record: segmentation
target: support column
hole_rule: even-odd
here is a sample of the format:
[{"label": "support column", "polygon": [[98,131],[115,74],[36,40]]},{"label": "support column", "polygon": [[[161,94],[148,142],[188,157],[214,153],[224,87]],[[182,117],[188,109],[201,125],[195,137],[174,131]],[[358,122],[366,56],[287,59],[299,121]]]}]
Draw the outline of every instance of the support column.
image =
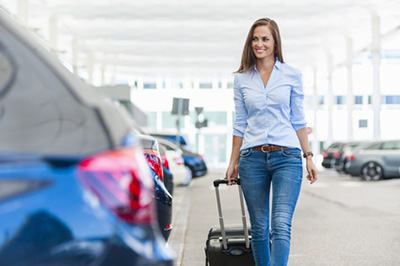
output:
[{"label": "support column", "polygon": [[[110,85],[113,86],[114,86],[116,81],[116,77],[117,65],[114,64],[112,70],[111,80]],[[139,82],[138,87],[139,88],[143,89],[143,81],[141,84]]]},{"label": "support column", "polygon": [[353,83],[353,63],[354,59],[353,50],[353,41],[352,39],[348,37],[347,40],[347,61],[346,65],[347,71],[347,93],[346,100],[348,116],[348,130],[347,139],[349,140],[353,140],[353,114],[354,104]]},{"label": "support column", "polygon": [[329,52],[327,55],[328,66],[327,87],[328,91],[327,92],[327,99],[326,99],[328,115],[327,114],[328,125],[327,144],[329,145],[333,140],[333,120],[332,116],[333,106],[333,86],[332,82],[333,68],[333,60],[332,56]]},{"label": "support column", "polygon": [[49,20],[49,44],[52,51],[57,57],[58,55],[58,18],[56,17],[51,17]]},{"label": "support column", "polygon": [[380,54],[381,47],[380,38],[380,18],[376,13],[372,13],[372,44],[371,51],[372,55],[373,73],[373,88],[372,103],[374,119],[373,120],[373,139],[380,139],[381,135],[380,124],[381,97],[380,88],[380,63],[381,59]]},{"label": "support column", "polygon": [[94,60],[93,55],[92,53],[88,53],[87,56],[87,66],[86,68],[88,80],[86,81],[90,84],[93,84],[93,72]]},{"label": "support column", "polygon": [[103,63],[101,66],[101,86],[104,86],[105,84],[105,69],[106,67]]}]

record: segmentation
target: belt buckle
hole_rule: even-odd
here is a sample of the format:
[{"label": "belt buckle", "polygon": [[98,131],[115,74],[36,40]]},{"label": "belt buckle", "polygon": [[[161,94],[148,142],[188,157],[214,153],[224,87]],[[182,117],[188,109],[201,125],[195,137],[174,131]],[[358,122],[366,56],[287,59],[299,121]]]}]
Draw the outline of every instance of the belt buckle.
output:
[{"label": "belt buckle", "polygon": [[265,153],[266,153],[270,152],[270,148],[271,148],[269,144],[264,144],[266,145],[261,146],[261,151]]}]

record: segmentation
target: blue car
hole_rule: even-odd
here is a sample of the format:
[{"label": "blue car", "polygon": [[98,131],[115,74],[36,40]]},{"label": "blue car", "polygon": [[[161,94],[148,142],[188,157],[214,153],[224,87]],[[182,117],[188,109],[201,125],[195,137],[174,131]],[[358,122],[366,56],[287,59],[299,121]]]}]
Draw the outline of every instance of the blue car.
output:
[{"label": "blue car", "polygon": [[42,265],[136,265],[173,265],[174,253],[167,247],[157,222],[154,183],[137,136],[133,131],[125,114],[68,71],[45,49],[33,39],[28,31],[19,26],[0,8],[0,239],[0,266]]},{"label": "blue car", "polygon": [[204,159],[201,155],[182,148],[182,156],[184,160],[185,167],[187,167],[192,175],[192,177],[198,177],[206,175],[208,170],[207,167],[206,163]]}]

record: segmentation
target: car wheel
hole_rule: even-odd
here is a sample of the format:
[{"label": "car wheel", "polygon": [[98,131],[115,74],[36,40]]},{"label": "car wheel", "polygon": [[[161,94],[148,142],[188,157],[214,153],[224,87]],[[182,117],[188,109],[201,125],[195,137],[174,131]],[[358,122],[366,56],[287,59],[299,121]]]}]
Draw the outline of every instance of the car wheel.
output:
[{"label": "car wheel", "polygon": [[183,181],[182,185],[187,185],[185,186],[189,185],[192,180],[193,176],[192,170],[191,170],[189,166],[185,165],[186,175],[184,182]]},{"label": "car wheel", "polygon": [[377,181],[382,179],[383,177],[383,171],[382,167],[378,164],[374,162],[370,162],[363,166],[363,167],[361,171],[361,176],[364,180],[369,181]]}]

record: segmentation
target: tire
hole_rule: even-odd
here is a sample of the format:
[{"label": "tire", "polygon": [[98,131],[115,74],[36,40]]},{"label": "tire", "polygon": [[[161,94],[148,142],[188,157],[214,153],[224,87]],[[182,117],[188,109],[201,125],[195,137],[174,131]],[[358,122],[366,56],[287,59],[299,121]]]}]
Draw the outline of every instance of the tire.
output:
[{"label": "tire", "polygon": [[193,173],[190,167],[186,165],[185,164],[186,175],[185,179],[182,184],[182,185],[187,186],[190,184],[193,178]]},{"label": "tire", "polygon": [[374,162],[369,162],[363,166],[361,170],[361,176],[364,180],[369,181],[377,181],[383,179],[383,169],[378,163]]}]

